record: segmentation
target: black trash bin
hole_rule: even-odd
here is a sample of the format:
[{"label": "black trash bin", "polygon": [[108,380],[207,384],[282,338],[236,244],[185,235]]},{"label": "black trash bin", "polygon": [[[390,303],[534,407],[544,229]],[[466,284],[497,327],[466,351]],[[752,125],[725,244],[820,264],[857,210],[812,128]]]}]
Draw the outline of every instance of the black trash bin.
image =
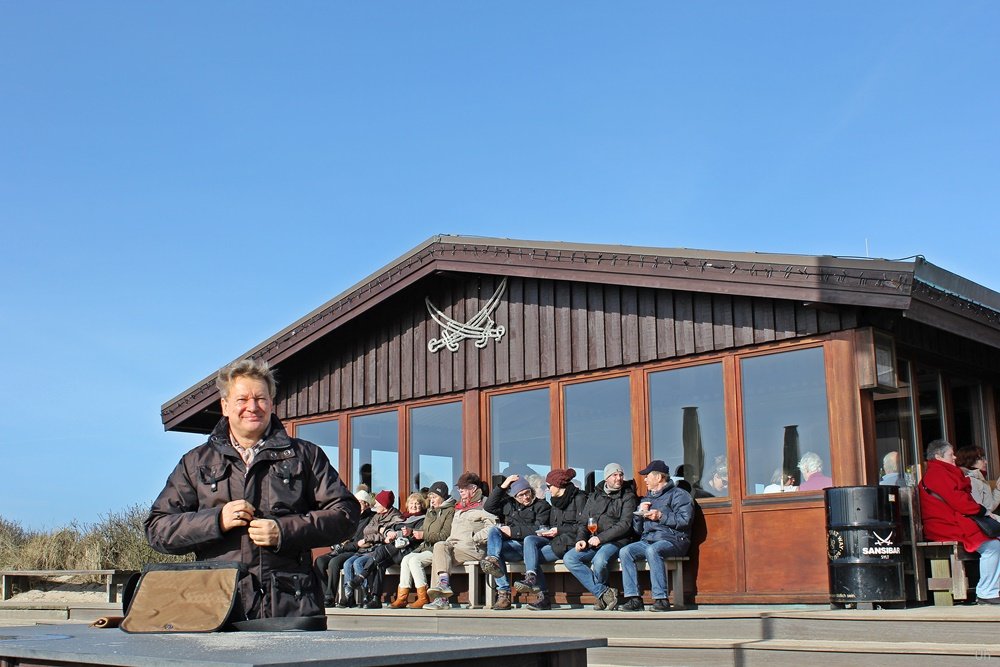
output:
[{"label": "black trash bin", "polygon": [[825,494],[828,537],[829,579],[831,604],[845,607],[904,606],[906,598],[900,515],[900,501],[898,488],[893,486],[827,487]]}]

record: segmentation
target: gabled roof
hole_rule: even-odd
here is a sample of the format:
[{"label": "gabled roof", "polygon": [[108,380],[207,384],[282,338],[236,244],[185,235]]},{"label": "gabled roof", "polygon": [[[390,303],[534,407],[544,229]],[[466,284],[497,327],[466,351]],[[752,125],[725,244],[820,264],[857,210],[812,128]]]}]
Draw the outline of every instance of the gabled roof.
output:
[{"label": "gabled roof", "polygon": [[[797,300],[805,303],[862,306],[902,311],[903,316],[1000,348],[1000,294],[927,262],[922,256],[901,260],[674,249],[441,235],[433,237],[351,287],[242,356],[262,357],[274,365],[430,274],[440,272],[514,276]],[[161,416],[166,430],[181,428],[185,420],[219,399],[213,374],[162,405]]]}]

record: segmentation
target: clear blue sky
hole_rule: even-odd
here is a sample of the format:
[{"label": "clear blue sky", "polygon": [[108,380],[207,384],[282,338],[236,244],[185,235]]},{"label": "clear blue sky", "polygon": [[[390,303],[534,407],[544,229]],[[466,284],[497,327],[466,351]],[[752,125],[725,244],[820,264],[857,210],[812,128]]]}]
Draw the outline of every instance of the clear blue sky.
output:
[{"label": "clear blue sky", "polygon": [[153,499],[179,455],[200,441],[195,436],[162,432],[159,405],[389,261],[436,233],[746,251],[865,255],[895,258],[916,255],[999,290],[997,213],[1000,208],[1000,4],[993,2],[295,2],[0,2],[0,347],[4,354],[0,401],[0,516],[33,528],[50,529]]}]

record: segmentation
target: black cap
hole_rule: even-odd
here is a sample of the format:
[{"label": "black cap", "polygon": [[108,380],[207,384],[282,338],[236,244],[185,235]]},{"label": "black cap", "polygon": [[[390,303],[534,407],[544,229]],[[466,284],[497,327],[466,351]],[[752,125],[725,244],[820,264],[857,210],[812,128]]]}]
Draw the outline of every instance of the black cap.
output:
[{"label": "black cap", "polygon": [[643,469],[639,471],[639,474],[645,475],[651,472],[659,472],[665,475],[669,476],[669,467],[661,460],[653,460]]},{"label": "black cap", "polygon": [[451,494],[448,485],[442,481],[437,481],[430,486],[428,492],[433,493],[441,497],[442,499],[447,500]]}]

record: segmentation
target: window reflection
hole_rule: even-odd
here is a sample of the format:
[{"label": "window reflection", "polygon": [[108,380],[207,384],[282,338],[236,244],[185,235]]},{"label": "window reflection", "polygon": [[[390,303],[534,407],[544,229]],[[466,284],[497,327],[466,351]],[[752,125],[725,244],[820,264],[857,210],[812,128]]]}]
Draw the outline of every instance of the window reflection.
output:
[{"label": "window reflection", "polygon": [[920,427],[921,452],[925,451],[927,444],[934,440],[945,438],[944,416],[940,378],[936,370],[918,366],[916,374],[916,382],[918,390],[919,421]]},{"label": "window reflection", "polygon": [[829,426],[823,352],[821,347],[742,359],[741,364],[744,428],[744,450],[747,475],[746,489],[748,494],[756,494],[798,490],[817,490],[831,486]]},{"label": "window reflection", "polygon": [[726,455],[726,433],[722,363],[715,363],[698,366],[657,372],[648,375],[649,397],[649,412],[652,458],[664,460],[673,472],[675,482],[697,497],[713,497],[728,496],[728,469]]},{"label": "window reflection", "polygon": [[890,393],[875,392],[874,397],[876,444],[876,459],[879,466],[878,477],[880,485],[895,486],[911,486],[915,484],[914,464],[922,459],[913,435],[913,420],[912,401],[909,370],[909,363],[900,359],[897,365],[896,390]]},{"label": "window reflection", "polygon": [[608,379],[567,385],[564,389],[564,419],[566,456],[567,466],[577,470],[576,483],[590,492],[602,480],[603,468],[610,462],[620,463],[627,472],[631,469],[632,458],[629,379],[625,377]]},{"label": "window reflection", "polygon": [[297,425],[295,431],[296,437],[306,440],[322,447],[336,470],[339,465],[339,421],[334,419],[329,421],[317,422]]},{"label": "window reflection", "polygon": [[396,491],[399,487],[398,480],[398,416],[396,411],[351,417],[352,484],[365,484],[374,493],[384,489]]},{"label": "window reflection", "polygon": [[544,477],[551,469],[549,388],[531,390],[511,393],[492,395],[489,402],[490,420],[491,472],[494,477],[504,477],[514,474],[522,475],[537,491],[544,493]]},{"label": "window reflection", "polygon": [[982,447],[985,451],[985,421],[981,387],[978,383],[965,378],[949,377],[949,381],[955,431],[953,438],[953,443],[957,449],[961,447],[972,445]]},{"label": "window reflection", "polygon": [[441,404],[415,408],[410,411],[410,472],[412,479],[409,487],[411,491],[423,491],[436,481],[443,481],[451,488],[462,472],[462,402]]}]

